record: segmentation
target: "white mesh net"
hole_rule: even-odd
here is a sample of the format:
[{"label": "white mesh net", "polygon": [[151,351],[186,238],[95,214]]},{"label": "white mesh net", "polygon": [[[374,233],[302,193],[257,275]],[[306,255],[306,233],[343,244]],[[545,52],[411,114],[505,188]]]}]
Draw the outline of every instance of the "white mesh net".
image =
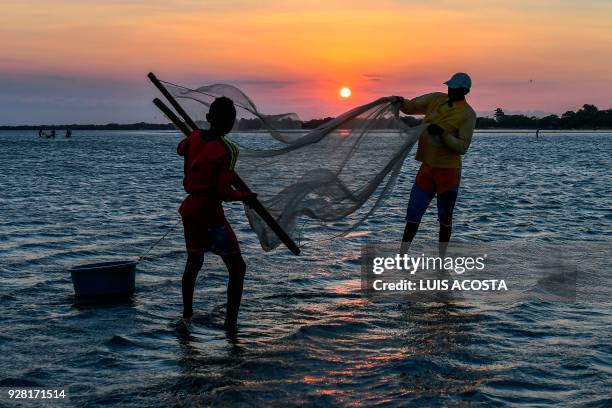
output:
[{"label": "white mesh net", "polygon": [[[290,236],[303,245],[308,242],[308,228],[316,229],[317,235],[330,237],[345,234],[357,228],[361,221],[372,214],[391,191],[406,157],[427,125],[409,127],[399,116],[400,98],[385,97],[355,108],[312,130],[301,130],[302,123],[296,114],[266,115],[260,112],[250,98],[235,86],[219,84],[191,89],[165,82],[164,84],[196,122],[204,127],[209,106],[216,97],[225,96],[233,100],[237,109],[237,122],[232,133],[228,136],[240,149],[236,171],[251,189],[258,194],[258,198]],[[245,206],[246,215],[264,250],[268,251],[278,246],[281,242],[255,212]],[[307,238],[297,240],[300,235]]]}]

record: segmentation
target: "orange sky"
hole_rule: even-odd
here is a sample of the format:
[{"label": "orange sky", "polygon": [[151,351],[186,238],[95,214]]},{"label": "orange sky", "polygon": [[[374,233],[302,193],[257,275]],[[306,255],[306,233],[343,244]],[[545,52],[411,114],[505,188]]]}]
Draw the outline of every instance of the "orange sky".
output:
[{"label": "orange sky", "polygon": [[[0,97],[0,124],[56,122],[117,122],[161,120],[149,102],[153,93],[144,77],[152,69],[162,78],[192,86],[220,82],[232,83],[245,90],[266,113],[294,111],[304,118],[335,115],[348,108],[383,95],[397,94],[408,96],[444,89],[441,83],[457,70],[472,74],[474,86],[470,99],[476,110],[484,113],[500,106],[509,111],[533,111],[562,112],[591,102],[604,109],[612,106],[612,2],[607,0],[563,1],[391,1],[305,1],[178,0],[172,1],[64,0],[3,0],[0,6],[0,81],[4,91]],[[345,101],[337,95],[341,86],[350,86],[354,95]]]}]

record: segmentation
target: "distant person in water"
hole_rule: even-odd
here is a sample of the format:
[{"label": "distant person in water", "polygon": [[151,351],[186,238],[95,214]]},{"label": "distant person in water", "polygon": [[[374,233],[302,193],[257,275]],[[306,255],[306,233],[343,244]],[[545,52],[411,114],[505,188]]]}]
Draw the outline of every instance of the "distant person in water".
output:
[{"label": "distant person in water", "polygon": [[179,210],[182,217],[187,253],[187,261],[182,279],[183,317],[188,318],[193,315],[193,296],[196,279],[203,264],[204,253],[210,251],[221,256],[230,274],[227,289],[227,307],[224,327],[231,329],[236,326],[243,288],[243,281],[246,268],[235,233],[224,216],[222,201],[243,201],[247,202],[256,196],[251,193],[237,191],[232,188],[232,181],[235,176],[234,169],[238,153],[237,147],[224,137],[233,127],[237,114],[231,98],[219,97],[213,102],[206,117],[211,126],[209,130],[194,130],[178,144],[177,153],[184,157],[184,189],[189,194],[182,203]]},{"label": "distant person in water", "polygon": [[437,209],[439,225],[439,255],[444,257],[452,230],[453,212],[457,198],[461,175],[462,156],[466,153],[470,145],[476,121],[476,114],[464,98],[471,90],[471,79],[466,73],[456,73],[445,83],[449,89],[447,93],[436,92],[420,96],[413,99],[402,99],[401,111],[408,115],[419,114],[425,115],[423,122],[429,125],[419,140],[415,159],[422,163],[411,191],[407,210],[405,230],[403,234],[401,251],[405,253],[415,236],[422,218],[434,196],[437,196]]}]

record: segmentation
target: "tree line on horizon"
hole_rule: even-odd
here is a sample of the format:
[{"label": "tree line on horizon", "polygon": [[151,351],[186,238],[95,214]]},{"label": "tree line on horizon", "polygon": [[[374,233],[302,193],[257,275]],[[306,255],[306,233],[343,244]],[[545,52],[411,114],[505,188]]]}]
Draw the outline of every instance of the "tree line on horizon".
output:
[{"label": "tree line on horizon", "polygon": [[[583,129],[612,129],[612,109],[600,110],[593,104],[585,104],[577,111],[567,111],[560,116],[553,114],[543,117],[528,116],[520,114],[507,114],[500,108],[496,109],[492,118],[488,117],[477,117],[476,129],[531,129],[554,130]],[[0,130],[35,130],[44,129],[101,130],[175,130],[173,123],[161,124],[140,122],[131,124],[120,124],[112,123],[103,125],[85,124],[57,125],[34,125],[0,126]],[[334,119],[332,116],[324,118],[299,121],[289,118],[275,121],[273,125],[280,129],[292,129],[296,130],[307,129],[313,129]],[[263,123],[257,118],[250,119],[242,118],[237,121],[235,129],[239,131],[251,131],[264,129]],[[378,118],[372,123],[367,126],[374,129],[387,129],[393,126],[393,118]],[[409,126],[415,126],[421,123],[421,120],[411,116],[403,116],[401,120]]]},{"label": "tree line on horizon", "polygon": [[594,105],[590,104],[585,104],[577,111],[567,111],[560,116],[553,114],[542,117],[530,117],[523,115],[507,115],[501,108],[497,108],[494,112],[493,118],[481,117],[477,118],[477,129],[501,128],[516,129],[572,129],[612,129],[612,109],[600,110]]}]

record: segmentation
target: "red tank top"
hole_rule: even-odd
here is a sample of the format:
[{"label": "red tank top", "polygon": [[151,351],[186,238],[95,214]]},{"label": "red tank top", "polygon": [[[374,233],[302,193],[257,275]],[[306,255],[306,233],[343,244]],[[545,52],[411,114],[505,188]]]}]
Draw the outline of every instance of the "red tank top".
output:
[{"label": "red tank top", "polygon": [[194,130],[178,144],[177,150],[178,154],[184,157],[184,174],[183,185],[186,192],[190,194],[183,203],[180,210],[181,214],[196,212],[201,212],[206,206],[209,210],[214,207],[221,208],[221,201],[237,201],[248,197],[248,193],[235,190],[230,186],[235,176],[233,169],[238,153],[237,148],[225,138],[212,135],[205,131]]}]

